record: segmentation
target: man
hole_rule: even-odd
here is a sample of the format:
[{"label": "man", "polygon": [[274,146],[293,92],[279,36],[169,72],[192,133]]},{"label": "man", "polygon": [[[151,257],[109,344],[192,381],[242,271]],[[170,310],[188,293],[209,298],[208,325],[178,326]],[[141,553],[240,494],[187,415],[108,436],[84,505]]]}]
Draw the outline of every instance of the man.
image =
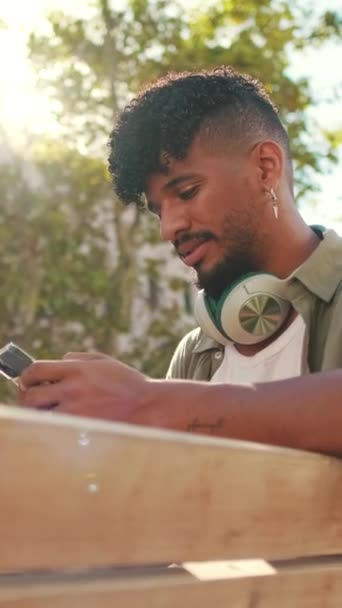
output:
[{"label": "man", "polygon": [[[72,352],[61,362],[37,362],[22,374],[22,402],[27,407],[46,407],[57,402],[56,411],[186,431],[192,431],[342,455],[342,240],[332,231],[307,226],[295,207],[292,169],[288,138],[272,103],[259,83],[228,68],[220,68],[211,72],[172,74],[149,87],[125,109],[111,135],[110,167],[116,191],[124,203],[147,204],[150,211],[159,217],[162,239],[172,242],[181,260],[196,270],[201,295],[198,314],[202,327],[184,337],[172,359],[167,380],[153,380],[109,357]],[[251,325],[250,309],[261,300],[264,304]],[[253,284],[261,282],[256,298]],[[273,287],[265,289],[265,281],[271,281]]]}]

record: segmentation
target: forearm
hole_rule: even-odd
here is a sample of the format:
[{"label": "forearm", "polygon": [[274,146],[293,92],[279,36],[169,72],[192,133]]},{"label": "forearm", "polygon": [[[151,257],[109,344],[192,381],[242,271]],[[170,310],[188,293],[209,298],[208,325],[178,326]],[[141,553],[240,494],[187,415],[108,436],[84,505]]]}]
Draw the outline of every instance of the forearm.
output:
[{"label": "forearm", "polygon": [[342,370],[328,372],[274,382],[256,385],[252,387],[171,380],[167,381],[152,381],[148,405],[136,414],[134,422],[170,429],[196,432],[224,437],[258,442],[335,454],[342,454]]}]

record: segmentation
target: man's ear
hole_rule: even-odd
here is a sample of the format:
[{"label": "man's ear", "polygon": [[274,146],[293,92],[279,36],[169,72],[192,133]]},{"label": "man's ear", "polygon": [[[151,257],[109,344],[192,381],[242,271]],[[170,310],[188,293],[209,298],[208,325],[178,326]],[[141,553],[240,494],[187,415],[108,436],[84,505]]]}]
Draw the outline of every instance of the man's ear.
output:
[{"label": "man's ear", "polygon": [[283,151],[279,144],[272,140],[265,140],[255,145],[252,151],[252,157],[251,159],[256,169],[257,178],[263,190],[268,191],[272,188],[277,189],[284,171],[285,161],[285,156]]}]

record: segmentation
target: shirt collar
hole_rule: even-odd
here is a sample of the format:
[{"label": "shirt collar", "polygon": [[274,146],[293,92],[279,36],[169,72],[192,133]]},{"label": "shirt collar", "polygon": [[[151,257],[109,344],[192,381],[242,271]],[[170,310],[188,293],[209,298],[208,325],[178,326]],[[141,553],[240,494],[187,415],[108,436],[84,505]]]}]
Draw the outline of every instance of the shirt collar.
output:
[{"label": "shirt collar", "polygon": [[332,230],[328,230],[323,234],[323,238],[318,246],[304,263],[291,274],[289,278],[294,278],[299,280],[307,289],[327,303],[331,300],[342,278],[342,240],[336,232]]}]

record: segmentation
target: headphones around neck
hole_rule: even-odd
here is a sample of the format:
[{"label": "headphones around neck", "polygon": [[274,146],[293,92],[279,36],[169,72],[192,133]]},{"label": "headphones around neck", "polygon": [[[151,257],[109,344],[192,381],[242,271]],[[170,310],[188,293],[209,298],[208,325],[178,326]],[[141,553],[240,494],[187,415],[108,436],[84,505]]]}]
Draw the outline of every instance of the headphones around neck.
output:
[{"label": "headphones around neck", "polygon": [[[288,317],[291,308],[291,304],[287,297],[287,287],[290,277],[286,279],[281,279],[272,274],[261,272],[244,275],[228,287],[217,301],[204,293],[204,289],[199,292],[195,301],[194,312],[195,317],[200,327],[205,334],[221,344],[236,343],[243,345],[256,344],[265,340],[274,334],[285,322]],[[310,226],[322,240],[325,228],[321,226]]]},{"label": "headphones around neck", "polygon": [[290,309],[290,303],[285,299],[286,281],[280,279],[273,275],[259,272],[245,275],[226,289],[217,301],[205,294],[203,289],[199,292],[195,302],[194,314],[197,321],[204,333],[224,345],[231,342],[247,345],[259,343],[274,334],[283,324],[288,316]]}]

